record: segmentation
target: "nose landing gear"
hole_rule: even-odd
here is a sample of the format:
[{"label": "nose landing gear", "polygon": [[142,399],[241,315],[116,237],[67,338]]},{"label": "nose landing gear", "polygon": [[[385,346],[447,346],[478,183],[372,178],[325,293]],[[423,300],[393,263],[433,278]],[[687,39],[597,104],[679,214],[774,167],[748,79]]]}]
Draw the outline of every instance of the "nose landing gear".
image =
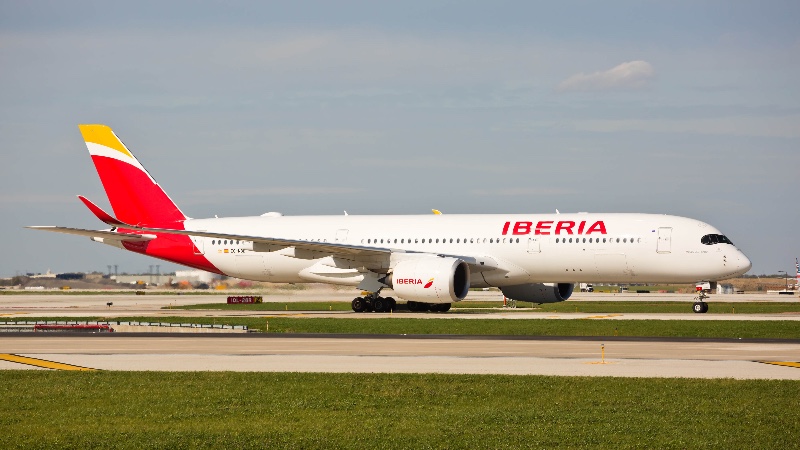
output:
[{"label": "nose landing gear", "polygon": [[704,300],[708,298],[708,295],[704,291],[700,290],[697,297],[695,297],[696,302],[693,304],[692,308],[694,313],[707,313],[709,308],[708,305]]}]

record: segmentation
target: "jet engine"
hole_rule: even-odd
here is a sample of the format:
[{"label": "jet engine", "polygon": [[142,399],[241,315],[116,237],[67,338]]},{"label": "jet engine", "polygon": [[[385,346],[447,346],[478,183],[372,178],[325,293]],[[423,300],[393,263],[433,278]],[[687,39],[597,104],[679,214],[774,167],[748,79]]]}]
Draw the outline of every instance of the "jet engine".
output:
[{"label": "jet engine", "polygon": [[397,296],[406,300],[427,303],[450,303],[460,301],[467,295],[470,285],[470,273],[468,263],[456,258],[426,258],[412,259],[400,262],[394,267],[391,278],[391,285]]},{"label": "jet engine", "polygon": [[501,290],[505,297],[516,300],[537,303],[554,303],[567,300],[572,294],[574,287],[574,283],[530,283],[525,284],[501,287]]}]

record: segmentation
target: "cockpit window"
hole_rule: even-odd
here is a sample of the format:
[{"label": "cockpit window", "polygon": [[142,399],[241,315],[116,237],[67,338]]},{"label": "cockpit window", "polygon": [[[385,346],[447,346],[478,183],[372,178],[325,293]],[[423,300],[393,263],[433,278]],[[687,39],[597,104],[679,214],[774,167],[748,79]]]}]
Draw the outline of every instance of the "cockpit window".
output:
[{"label": "cockpit window", "polygon": [[717,234],[711,234],[701,237],[701,243],[705,245],[725,244],[729,244],[734,245],[726,236]]}]

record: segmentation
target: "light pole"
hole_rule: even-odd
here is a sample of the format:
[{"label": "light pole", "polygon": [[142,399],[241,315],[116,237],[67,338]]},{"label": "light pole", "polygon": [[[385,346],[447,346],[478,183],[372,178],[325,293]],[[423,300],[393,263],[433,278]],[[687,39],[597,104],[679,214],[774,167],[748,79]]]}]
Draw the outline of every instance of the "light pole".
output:
[{"label": "light pole", "polygon": [[779,273],[784,273],[785,277],[785,287],[784,292],[788,292],[788,274],[786,271],[780,270],[776,272]]}]

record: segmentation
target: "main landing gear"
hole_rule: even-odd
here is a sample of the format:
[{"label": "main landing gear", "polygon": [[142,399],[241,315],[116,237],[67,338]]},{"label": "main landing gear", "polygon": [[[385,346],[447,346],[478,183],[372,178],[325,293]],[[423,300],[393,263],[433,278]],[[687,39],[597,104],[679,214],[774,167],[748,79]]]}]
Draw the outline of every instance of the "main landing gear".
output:
[{"label": "main landing gear", "polygon": [[709,308],[708,305],[704,300],[708,298],[708,295],[702,290],[698,292],[698,296],[694,299],[698,300],[693,304],[692,308],[694,313],[707,313]]},{"label": "main landing gear", "polygon": [[[379,296],[377,292],[363,297],[355,297],[351,303],[352,310],[355,312],[388,312],[397,310],[397,305],[395,299],[391,297],[384,298]],[[409,311],[416,312],[424,312],[428,311],[435,312],[445,312],[449,311],[451,307],[451,303],[436,304],[432,304],[420,302],[410,301],[406,303]]]},{"label": "main landing gear", "polygon": [[351,306],[354,312],[365,312],[363,311],[372,312],[388,312],[396,310],[396,302],[394,298],[390,297],[385,298],[381,297],[376,293],[370,294],[364,297],[357,297],[351,302]]}]

